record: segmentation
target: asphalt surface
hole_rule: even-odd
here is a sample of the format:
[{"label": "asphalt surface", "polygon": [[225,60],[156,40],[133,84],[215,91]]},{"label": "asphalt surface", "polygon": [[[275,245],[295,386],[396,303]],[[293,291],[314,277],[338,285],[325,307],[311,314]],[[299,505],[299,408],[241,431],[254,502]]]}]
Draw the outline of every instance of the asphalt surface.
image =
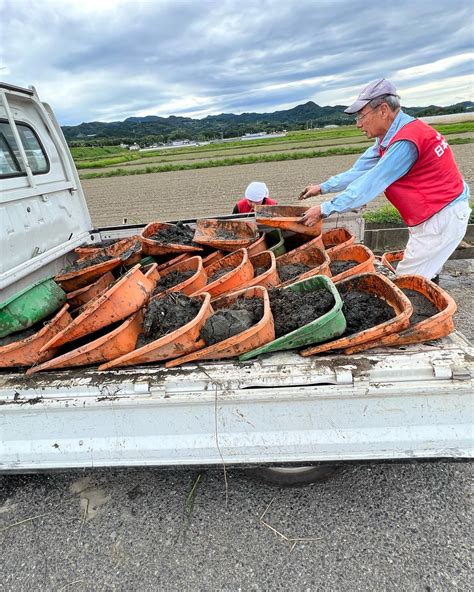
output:
[{"label": "asphalt surface", "polygon": [[[227,489],[222,470],[93,470],[45,475],[0,476],[0,591],[136,592],[161,591],[322,591],[339,592],[372,591],[431,592],[466,591],[473,588],[469,545],[472,520],[472,501],[470,495],[471,463],[439,463],[350,465],[330,480],[302,488],[286,489],[253,481],[240,470],[227,472]],[[457,328],[474,338],[472,315],[473,261],[448,262],[440,283],[453,294],[458,304]]]}]

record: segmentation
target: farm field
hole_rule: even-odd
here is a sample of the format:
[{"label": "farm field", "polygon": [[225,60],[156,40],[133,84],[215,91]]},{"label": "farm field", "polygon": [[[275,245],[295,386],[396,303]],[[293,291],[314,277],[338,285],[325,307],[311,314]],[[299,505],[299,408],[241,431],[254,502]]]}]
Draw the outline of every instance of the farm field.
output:
[{"label": "farm field", "polygon": [[372,142],[368,141],[363,138],[349,138],[342,140],[329,140],[317,142],[303,142],[288,144],[271,144],[267,146],[251,147],[244,146],[240,147],[235,147],[226,151],[218,150],[197,151],[193,153],[167,155],[165,150],[160,155],[104,167],[81,169],[79,173],[81,177],[90,172],[98,173],[103,172],[107,172],[113,169],[122,168],[129,170],[138,169],[142,169],[147,166],[166,163],[183,164],[201,162],[209,160],[218,160],[248,155],[263,154],[273,154],[314,149],[321,149],[322,152],[328,148],[343,148],[349,145],[363,148],[369,146]]},{"label": "farm field", "polygon": [[[307,156],[312,158],[314,152],[326,155],[363,151],[370,143],[354,126],[345,129],[325,130],[310,130],[299,132],[292,132],[285,137],[266,140],[253,140],[246,142],[235,142],[195,147],[184,147],[140,153],[123,150],[119,153],[111,153],[118,148],[112,146],[100,148],[74,148],[73,153],[81,178],[89,178],[111,176],[124,176],[128,174],[147,174],[153,172],[162,172],[158,169],[164,167],[173,170],[184,165],[186,169],[203,167],[199,165],[210,166],[209,161],[213,161],[213,167],[221,161],[223,165],[233,165],[229,160],[266,161],[276,161],[296,159]],[[474,121],[460,124],[440,125],[438,129],[448,136],[452,144],[472,142],[474,137]],[[102,150],[111,152],[110,155],[99,155]],[[90,150],[90,159],[83,158]]]},{"label": "farm field", "polygon": [[[277,199],[280,204],[314,205],[323,199],[314,198],[301,202],[296,201],[298,194],[307,184],[325,181],[330,176],[346,170],[352,166],[359,155],[342,155],[291,161],[262,163],[129,176],[81,180],[94,225],[99,226],[121,224],[125,217],[129,223],[144,223],[154,220],[168,220],[201,217],[230,213],[236,200],[242,197],[246,185],[253,180],[260,180],[267,183],[271,197]],[[455,157],[467,183],[472,186],[474,182],[474,146],[470,144],[452,146]],[[376,209],[387,201],[381,196],[369,204],[368,209]]]}]

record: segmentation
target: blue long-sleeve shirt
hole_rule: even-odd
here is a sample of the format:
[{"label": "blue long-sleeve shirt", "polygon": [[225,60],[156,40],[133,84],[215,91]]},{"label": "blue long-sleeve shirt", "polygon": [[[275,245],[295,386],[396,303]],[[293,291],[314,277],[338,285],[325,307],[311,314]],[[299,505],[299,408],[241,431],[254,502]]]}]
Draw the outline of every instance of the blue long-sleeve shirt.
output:
[{"label": "blue long-sleeve shirt", "polygon": [[[341,213],[351,210],[360,208],[376,197],[398,179],[406,174],[416,161],[418,157],[418,152],[416,146],[408,140],[402,140],[392,145],[385,153],[383,160],[379,154],[379,144],[383,147],[387,146],[395,134],[405,125],[415,119],[400,110],[382,141],[377,138],[374,144],[365,151],[350,170],[334,176],[321,184],[321,190],[323,194],[343,191],[331,200],[321,203],[321,210],[324,218],[334,213]],[[463,192],[448,207],[456,201],[469,198],[469,188],[465,182]]]}]

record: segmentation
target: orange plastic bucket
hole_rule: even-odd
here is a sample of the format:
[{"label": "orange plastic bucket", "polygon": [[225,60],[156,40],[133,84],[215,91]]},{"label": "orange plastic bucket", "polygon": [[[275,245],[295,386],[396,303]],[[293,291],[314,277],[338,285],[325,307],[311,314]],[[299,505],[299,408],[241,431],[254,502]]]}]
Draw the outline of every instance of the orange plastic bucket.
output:
[{"label": "orange plastic bucket", "polygon": [[413,309],[409,299],[389,280],[383,276],[373,273],[367,273],[351,277],[336,284],[337,289],[344,287],[350,290],[359,290],[381,298],[394,309],[395,317],[385,322],[365,330],[322,344],[302,350],[300,354],[304,356],[309,356],[333,350],[342,350],[374,340],[386,335],[400,331],[408,327]]},{"label": "orange plastic bucket", "polygon": [[219,250],[228,251],[232,251],[249,246],[259,238],[257,225],[253,222],[241,220],[198,219],[196,223],[196,228],[194,237],[194,241],[199,244],[205,245]]},{"label": "orange plastic bucket", "polygon": [[[129,266],[138,263],[142,257],[142,245],[139,236],[135,236],[120,240],[109,246],[101,248],[95,248],[92,253],[86,254],[81,257],[81,261],[85,261],[89,258],[94,258],[101,255],[112,257],[120,257],[123,264]],[[130,253],[126,254],[128,250]]]},{"label": "orange plastic bucket", "polygon": [[166,228],[170,228],[177,225],[161,222],[152,222],[144,228],[140,236],[142,243],[143,252],[147,255],[162,255],[175,253],[176,255],[184,253],[197,253],[202,251],[202,248],[196,245],[186,245],[171,243],[161,243],[147,237],[155,235],[158,231]]},{"label": "orange plastic bucket", "polygon": [[183,261],[193,256],[193,253],[184,253],[165,261],[161,262],[158,263],[157,268],[158,272],[160,272],[160,273],[165,269],[181,261]]},{"label": "orange plastic bucket", "polygon": [[293,252],[297,252],[313,246],[317,247],[324,252],[324,246],[321,234],[315,237],[311,237],[310,235],[303,235],[295,232],[292,236],[285,236],[285,247],[287,253]]},{"label": "orange plastic bucket", "polygon": [[195,351],[205,347],[205,343],[200,336],[200,332],[208,317],[212,314],[213,310],[210,303],[211,298],[209,294],[205,293],[195,297],[202,300],[202,305],[197,315],[193,320],[174,331],[144,346],[100,366],[98,370],[105,370],[113,368],[143,364],[143,363],[158,362],[175,358]]},{"label": "orange plastic bucket", "polygon": [[403,331],[384,336],[365,344],[346,349],[344,353],[351,354],[371,348],[387,346],[397,346],[423,342],[441,338],[451,333],[454,329],[453,316],[457,308],[453,298],[441,288],[426,278],[415,275],[403,275],[394,279],[393,283],[402,290],[406,289],[418,292],[431,302],[439,312],[431,317],[410,326]]},{"label": "orange plastic bucket", "polygon": [[396,274],[396,264],[403,260],[404,256],[404,250],[398,251],[387,252],[383,254],[381,258],[381,262],[391,271]]},{"label": "orange plastic bucket", "polygon": [[54,280],[61,285],[61,288],[67,292],[73,292],[92,283],[104,274],[122,264],[121,258],[115,258],[83,269],[62,274],[55,276]]},{"label": "orange plastic bucket", "polygon": [[206,268],[220,259],[225,256],[224,252],[220,250],[217,250],[203,258],[203,266]]},{"label": "orange plastic bucket", "polygon": [[71,292],[67,293],[67,302],[72,309],[82,306],[92,299],[100,294],[104,290],[108,288],[115,280],[114,276],[111,272],[107,272],[92,284]]},{"label": "orange plastic bucket", "polygon": [[322,233],[322,240],[326,251],[330,257],[343,248],[355,243],[355,237],[346,227],[337,227]]},{"label": "orange plastic bucket", "polygon": [[302,206],[255,205],[255,214],[257,223],[272,227],[275,227],[292,231],[297,233],[315,236],[321,234],[322,224],[322,220],[310,227],[300,223],[301,219],[309,208]]},{"label": "orange plastic bucket", "polygon": [[160,279],[165,277],[171,273],[176,272],[194,271],[194,275],[175,285],[157,294],[159,298],[171,292],[181,292],[186,295],[190,295],[204,288],[207,282],[207,274],[205,269],[204,269],[201,257],[197,256],[193,256],[168,267],[160,272]]},{"label": "orange plastic bucket", "polygon": [[363,245],[358,244],[356,245],[350,245],[331,252],[329,256],[331,263],[334,261],[341,261],[354,260],[359,262],[357,265],[332,277],[332,281],[335,283],[349,277],[363,273],[375,272],[374,263],[375,257],[372,251]]},{"label": "orange plastic bucket", "polygon": [[197,351],[170,361],[164,365],[168,368],[197,360],[218,359],[235,357],[262,345],[274,340],[275,336],[273,319],[267,290],[260,286],[256,286],[241,290],[215,300],[212,304],[215,311],[227,307],[237,301],[238,297],[251,298],[259,298],[263,300],[264,306],[264,310],[262,318],[256,324],[242,332],[213,345],[209,346]]},{"label": "orange plastic bucket", "polygon": [[43,353],[40,353],[42,346],[69,324],[73,320],[68,312],[69,305],[65,304],[56,315],[37,332],[27,338],[11,343],[0,348],[0,368],[5,368],[21,366],[30,366],[44,362],[55,355],[56,349],[49,350]]},{"label": "orange plastic bucket", "polygon": [[322,275],[331,276],[329,268],[329,258],[325,252],[316,246],[306,246],[308,247],[292,251],[280,256],[276,260],[277,272],[281,280],[279,268],[292,264],[303,264],[312,268],[308,271],[303,273],[294,278],[281,282],[278,287],[283,287],[315,275]]},{"label": "orange plastic bucket", "polygon": [[64,344],[89,334],[118,321],[126,318],[141,308],[149,299],[157,280],[156,264],[152,265],[150,270],[144,275],[141,270],[139,263],[132,268],[112,286],[108,290],[89,302],[81,313],[64,329],[43,346],[41,351]]},{"label": "orange plastic bucket", "polygon": [[134,349],[142,324],[143,311],[139,310],[119,326],[112,331],[86,344],[64,354],[49,360],[42,364],[31,368],[25,373],[29,375],[41,371],[54,369],[93,365],[119,357]]},{"label": "orange plastic bucket", "polygon": [[[280,279],[277,272],[275,254],[271,251],[266,251],[250,257],[250,261],[254,268],[254,278],[250,280],[240,287],[245,288],[255,286],[262,286],[268,288],[277,287],[280,283]],[[257,275],[257,268],[265,268],[264,272]]]},{"label": "orange plastic bucket", "polygon": [[248,246],[247,249],[250,258],[267,250],[266,240],[265,233],[261,233],[259,238]]},{"label": "orange plastic bucket", "polygon": [[196,295],[202,292],[208,292],[214,298],[228,292],[235,291],[254,277],[254,269],[249,257],[246,249],[240,249],[220,259],[206,268],[208,280],[217,272],[223,269],[229,269],[229,271],[214,281],[212,281],[192,295]]}]

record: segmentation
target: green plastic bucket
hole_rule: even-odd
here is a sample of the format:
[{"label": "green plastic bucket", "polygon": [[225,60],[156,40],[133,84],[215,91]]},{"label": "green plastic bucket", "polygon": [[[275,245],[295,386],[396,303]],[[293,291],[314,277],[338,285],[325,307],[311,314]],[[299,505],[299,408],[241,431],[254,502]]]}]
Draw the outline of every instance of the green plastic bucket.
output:
[{"label": "green plastic bucket", "polygon": [[331,292],[335,300],[335,303],[332,309],[320,317],[309,323],[260,347],[243,354],[239,358],[240,361],[244,361],[265,353],[297,348],[330,340],[343,334],[346,328],[346,320],[343,314],[342,309],[343,302],[333,282],[326,276],[320,275],[316,275],[287,286],[283,289],[304,293],[313,291],[324,288]]},{"label": "green plastic bucket", "polygon": [[140,266],[143,267],[157,262],[156,258],[155,258],[152,256],[146,256],[139,261]]},{"label": "green plastic bucket", "polygon": [[60,308],[66,301],[66,294],[58,284],[50,277],[34,284],[13,295],[7,300],[0,304],[0,339],[14,333],[26,329],[47,317]]},{"label": "green plastic bucket", "polygon": [[265,238],[267,246],[267,250],[271,250],[274,254],[276,258],[286,253],[286,248],[284,243],[284,239],[280,229],[275,229],[265,233]]}]

